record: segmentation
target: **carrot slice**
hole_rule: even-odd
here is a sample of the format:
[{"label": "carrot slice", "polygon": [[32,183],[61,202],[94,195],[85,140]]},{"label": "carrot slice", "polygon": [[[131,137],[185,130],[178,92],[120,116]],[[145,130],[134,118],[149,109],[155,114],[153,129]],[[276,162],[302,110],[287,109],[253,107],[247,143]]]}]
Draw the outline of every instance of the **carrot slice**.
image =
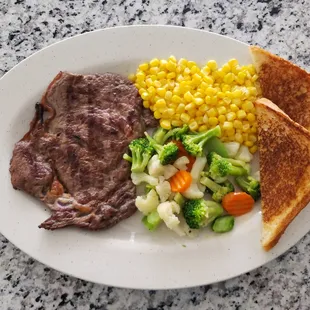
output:
[{"label": "carrot slice", "polygon": [[169,183],[170,181],[171,191],[174,192],[179,192],[181,193],[185,191],[190,187],[192,181],[192,177],[190,173],[186,171],[180,170],[182,171],[178,171],[174,176],[170,178]]},{"label": "carrot slice", "polygon": [[226,195],[225,195],[222,201],[222,205],[225,210],[230,214],[236,216],[242,215],[252,210],[255,202],[253,198],[251,196],[244,192],[232,192]]},{"label": "carrot slice", "polygon": [[178,158],[185,156],[189,159],[189,163],[187,165],[187,171],[191,171],[192,167],[195,162],[196,158],[188,153],[184,147],[181,141],[177,140],[173,140],[171,141],[177,145],[179,150],[178,154]]}]

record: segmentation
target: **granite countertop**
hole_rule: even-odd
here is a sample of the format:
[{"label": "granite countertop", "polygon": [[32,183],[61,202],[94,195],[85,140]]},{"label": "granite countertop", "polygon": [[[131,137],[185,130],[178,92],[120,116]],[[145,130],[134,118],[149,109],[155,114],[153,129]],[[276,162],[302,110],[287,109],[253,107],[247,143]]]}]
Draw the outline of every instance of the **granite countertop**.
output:
[{"label": "granite countertop", "polygon": [[[0,0],[0,77],[26,57],[40,49],[64,38],[96,29],[118,25],[141,24],[173,24],[203,29],[222,34],[253,44],[257,44],[288,59],[310,70],[310,26],[310,5],[308,1],[297,0],[293,1],[249,0],[238,1],[228,0],[193,1],[183,0],[112,0],[78,0],[74,1],[56,0]],[[60,273],[44,266],[20,251],[0,235],[0,309],[77,309],[81,310],[94,309],[253,309],[309,309],[310,301],[309,271],[310,261],[307,254],[310,248],[310,233],[284,255],[264,266],[244,275],[219,284],[188,289],[164,291],[140,291],[107,287],[86,282]]]}]

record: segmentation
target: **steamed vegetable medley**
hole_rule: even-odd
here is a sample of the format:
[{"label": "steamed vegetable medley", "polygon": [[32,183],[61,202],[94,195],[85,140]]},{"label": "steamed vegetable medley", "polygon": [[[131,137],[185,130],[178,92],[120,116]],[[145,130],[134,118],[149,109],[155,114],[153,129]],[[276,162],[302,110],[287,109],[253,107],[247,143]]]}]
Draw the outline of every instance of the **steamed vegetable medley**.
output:
[{"label": "steamed vegetable medley", "polygon": [[260,196],[260,183],[250,175],[251,171],[250,163],[253,156],[247,147],[237,142],[228,142],[224,143],[220,140],[222,131],[219,125],[204,132],[197,133],[190,131],[188,124],[168,130],[160,127],[151,135],[145,132],[145,137],[133,140],[129,146],[129,154],[124,154],[124,159],[131,163],[131,178],[134,184],[142,188],[144,194],[136,197],[136,205],[139,211],[144,214],[142,222],[149,231],[155,231],[159,225],[163,224],[181,236],[186,236],[209,225],[215,233],[223,233],[232,230],[234,226],[234,217],[244,214],[252,210],[254,203]]}]

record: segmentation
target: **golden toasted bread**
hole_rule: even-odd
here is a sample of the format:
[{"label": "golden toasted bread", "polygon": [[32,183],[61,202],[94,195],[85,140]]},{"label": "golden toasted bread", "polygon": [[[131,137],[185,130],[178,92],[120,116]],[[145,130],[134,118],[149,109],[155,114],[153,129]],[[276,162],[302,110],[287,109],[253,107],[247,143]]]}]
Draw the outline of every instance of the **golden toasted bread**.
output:
[{"label": "golden toasted bread", "polygon": [[277,242],[287,227],[297,215],[310,201],[310,132],[290,118],[272,102],[264,98],[258,99],[255,103],[258,122],[258,135],[260,164],[262,215],[263,225],[261,242],[265,250],[270,250]]},{"label": "golden toasted bread", "polygon": [[251,45],[250,50],[254,64],[258,73],[260,85],[262,90],[262,97],[268,98],[270,100],[278,106],[293,120],[309,130],[310,130],[310,74],[290,62],[268,52],[258,47],[252,46]]}]

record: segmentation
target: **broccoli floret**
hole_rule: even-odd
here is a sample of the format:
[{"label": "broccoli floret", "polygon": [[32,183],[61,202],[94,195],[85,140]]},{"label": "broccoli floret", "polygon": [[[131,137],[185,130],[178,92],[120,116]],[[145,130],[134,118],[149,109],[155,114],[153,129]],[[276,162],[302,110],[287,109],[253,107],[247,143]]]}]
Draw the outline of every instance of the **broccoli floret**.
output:
[{"label": "broccoli floret", "polygon": [[220,137],[221,135],[221,130],[220,126],[217,126],[205,132],[197,134],[192,134],[182,135],[182,143],[184,147],[188,152],[194,156],[199,157],[203,155],[203,150],[206,143],[210,138],[215,137]]},{"label": "broccoli floret", "polygon": [[260,191],[260,182],[252,177],[250,176],[239,176],[235,178],[236,182],[241,188],[243,190],[247,193],[252,196],[252,197],[255,201],[259,199],[261,194]]},{"label": "broccoli floret", "polygon": [[183,127],[177,127],[170,130],[169,131],[164,129],[160,127],[156,130],[153,136],[153,138],[158,144],[163,145],[167,140],[171,138],[176,138],[174,139],[178,140],[182,137],[181,136],[187,133],[189,129],[188,125],[184,125]]},{"label": "broccoli floret", "polygon": [[236,166],[231,163],[227,159],[222,157],[216,153],[214,152],[210,152],[207,156],[207,160],[209,165],[209,169],[208,171],[211,178],[217,183],[222,183],[226,180],[228,175],[235,176],[247,175],[247,170],[242,167],[238,166]]},{"label": "broccoli floret", "polygon": [[213,221],[223,213],[223,208],[219,203],[212,201],[201,199],[194,199],[192,200],[187,200],[183,207],[183,214],[187,224],[190,228],[195,229],[199,229],[206,226]]},{"label": "broccoli floret", "polygon": [[[132,172],[143,172],[145,169],[148,163],[154,152],[154,148],[150,145],[149,141],[145,138],[137,138],[139,139],[132,140],[129,145],[129,148],[131,152],[131,158],[132,162],[131,169]],[[127,160],[129,160],[129,156],[124,155],[123,158]]]},{"label": "broccoli floret", "polygon": [[229,193],[232,192],[234,192],[234,187],[232,183],[230,181],[226,180],[224,183],[218,184],[206,176],[204,176],[200,179],[200,183],[204,185],[209,189],[212,191],[212,199],[216,201],[217,202],[221,202],[224,196]]},{"label": "broccoli floret", "polygon": [[178,154],[178,150],[179,150],[176,144],[172,142],[166,143],[168,144],[162,145],[158,144],[154,139],[149,136],[147,132],[145,132],[146,138],[148,139],[150,146],[152,146],[158,154],[159,159],[161,164],[164,165],[170,164],[176,160]]}]

